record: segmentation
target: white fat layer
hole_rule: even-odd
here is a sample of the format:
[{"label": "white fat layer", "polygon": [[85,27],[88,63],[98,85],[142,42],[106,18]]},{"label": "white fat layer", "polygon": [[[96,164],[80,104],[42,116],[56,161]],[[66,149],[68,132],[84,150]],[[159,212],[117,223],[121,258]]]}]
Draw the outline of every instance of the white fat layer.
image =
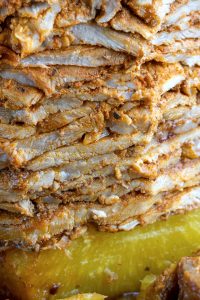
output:
[{"label": "white fat layer", "polygon": [[106,212],[101,210],[94,209],[90,209],[91,213],[92,213],[98,217],[101,218],[106,218],[107,216]]},{"label": "white fat layer", "polygon": [[134,228],[141,223],[137,220],[133,220],[133,221],[123,224],[122,224],[118,226],[119,230],[129,231],[130,230]]},{"label": "white fat layer", "polygon": [[145,5],[143,6],[147,5],[151,5],[152,4],[152,0],[136,0],[135,3],[136,1],[136,5],[140,5],[142,6]]},{"label": "white fat layer", "polygon": [[178,84],[180,83],[185,79],[183,75],[177,75],[173,77],[167,81],[166,81],[162,87],[162,94],[168,91],[174,87]]}]

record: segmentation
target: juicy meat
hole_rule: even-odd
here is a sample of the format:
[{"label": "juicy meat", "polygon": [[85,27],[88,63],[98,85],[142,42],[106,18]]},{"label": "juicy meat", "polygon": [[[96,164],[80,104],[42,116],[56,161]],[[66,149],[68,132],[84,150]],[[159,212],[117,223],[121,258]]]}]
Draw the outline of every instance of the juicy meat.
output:
[{"label": "juicy meat", "polygon": [[4,106],[0,107],[0,118],[1,122],[7,124],[11,124],[19,122],[30,125],[36,125],[51,116],[61,112],[69,112],[70,115],[70,110],[75,110],[82,107],[83,102],[78,99],[71,97],[67,95],[62,96],[58,98],[56,96],[49,98],[44,98],[44,100],[41,99],[41,105],[37,104],[38,105],[30,107],[26,107],[23,109],[10,109],[5,107],[10,107],[6,104],[4,108]]},{"label": "juicy meat", "polygon": [[15,213],[32,217],[34,216],[34,204],[29,200],[22,200],[17,203],[4,202],[0,202],[0,209],[11,213]]},{"label": "juicy meat", "polygon": [[10,159],[15,161],[17,165],[21,165],[34,158],[44,153],[44,152],[52,150],[62,146],[71,144],[74,142],[79,140],[85,133],[94,131],[98,129],[98,121],[101,125],[101,114],[91,114],[90,116],[84,117],[79,120],[75,121],[68,125],[60,129],[50,132],[46,133],[42,133],[28,138],[16,141],[10,143],[6,142],[2,144],[2,149],[12,158]]},{"label": "juicy meat", "polygon": [[19,64],[23,67],[31,66],[32,67],[37,66],[60,65],[72,65],[90,67],[96,67],[110,65],[120,65],[124,63],[128,59],[127,55],[104,48],[97,47],[83,46],[74,46],[67,48],[67,50],[60,50],[44,51],[37,54],[34,54],[22,59]]},{"label": "juicy meat", "polygon": [[[74,25],[80,23],[85,23],[95,18],[97,8],[98,9],[100,9],[101,3],[101,1],[87,1],[83,0],[77,1],[64,0],[62,3],[62,9],[59,14],[58,14],[56,19],[55,22],[56,27],[66,27]],[[94,2],[92,3],[89,2]]]},{"label": "juicy meat", "polygon": [[[0,109],[0,117],[2,129],[0,129],[0,137],[11,140],[14,139],[16,140],[25,138],[29,136],[36,135],[43,132],[49,132],[58,129],[67,125],[76,120],[89,115],[92,111],[92,108],[85,106],[87,107],[83,107],[68,111],[64,111],[56,113],[48,116],[48,112],[45,114],[45,111],[39,111],[34,114],[36,115],[31,116],[27,113],[22,111],[13,111],[13,114],[16,118],[17,122],[23,122],[25,118],[28,124],[36,125],[30,121],[36,122],[37,118],[42,117],[37,127],[31,127],[21,124],[21,126],[4,124],[2,123],[12,123],[12,118],[4,108]],[[54,109],[59,111],[59,107],[57,107]],[[41,120],[44,116],[46,117],[45,120]]]},{"label": "juicy meat", "polygon": [[171,9],[171,10],[167,16],[166,17],[164,22],[163,27],[167,27],[173,24],[174,24],[180,20],[181,20],[181,18],[191,14],[192,12],[199,11],[200,9],[200,4],[198,0],[189,0],[187,1],[176,1],[172,4]]},{"label": "juicy meat", "polygon": [[[200,39],[182,39],[184,40],[176,41],[172,44],[166,45],[161,45],[156,48],[156,54],[161,55],[161,57],[165,57],[166,54],[173,55],[174,58],[179,53],[181,53],[187,55],[187,53],[191,53],[191,56],[194,50],[198,50],[200,47]],[[178,52],[177,54],[175,53]],[[177,60],[178,62],[178,59]]]},{"label": "juicy meat", "polygon": [[179,290],[180,288],[179,295],[179,299],[182,300],[196,300],[199,298],[200,292],[200,257],[198,256],[196,257],[188,257],[182,258],[178,266],[178,276]]},{"label": "juicy meat", "polygon": [[0,79],[0,91],[1,103],[6,107],[8,107],[12,109],[17,109],[25,107],[29,107],[37,103],[42,97],[42,92],[37,89],[21,84],[13,80],[8,80]]},{"label": "juicy meat", "polygon": [[101,14],[96,19],[98,23],[105,23],[110,21],[116,14],[121,8],[121,0],[102,0],[101,10]]},{"label": "juicy meat", "polygon": [[135,144],[144,143],[147,137],[140,133],[136,133],[136,134],[121,136],[110,138],[104,138],[100,140],[95,143],[89,145],[79,144],[67,147],[62,147],[54,151],[51,151],[31,161],[27,165],[28,170],[34,170],[43,169],[54,166],[58,166],[75,160],[89,158],[89,157],[113,152],[114,151],[125,149]]},{"label": "juicy meat", "polygon": [[148,165],[144,170],[137,168],[137,157],[127,157],[123,159],[119,155],[109,154],[90,158],[86,160],[71,162],[59,168],[51,168],[35,172],[21,172],[20,177],[17,172],[9,173],[8,169],[1,173],[0,182],[0,197],[2,201],[10,201],[15,202],[23,198],[33,198],[40,195],[49,195],[49,193],[56,196],[66,202],[83,201],[92,202],[96,201],[103,202],[101,201],[109,202],[109,200],[115,197],[119,198],[133,190],[152,195],[194,185],[199,183],[200,179],[199,154],[197,155],[197,159],[181,161],[181,151],[176,151],[169,154],[167,159],[161,156],[153,165]]},{"label": "juicy meat", "polygon": [[152,44],[158,46],[164,44],[170,44],[174,42],[174,41],[186,39],[191,38],[200,38],[200,31],[199,26],[192,26],[190,27],[185,29],[179,30],[175,30],[170,32],[166,31],[162,31],[156,34],[151,40]]},{"label": "juicy meat", "polygon": [[[60,4],[56,1],[50,5],[47,5],[47,7],[44,7],[39,4],[33,4],[33,6],[40,6],[39,9],[40,13],[37,18],[31,17],[22,17],[24,18],[17,17],[12,19],[12,25],[13,31],[12,29],[11,37],[16,43],[15,47],[21,49],[22,56],[25,56],[38,50],[39,48],[45,40],[51,33],[53,29],[56,16],[57,16],[61,9]],[[22,15],[24,12],[22,10]],[[34,12],[34,7],[33,10]]]},{"label": "juicy meat", "polygon": [[95,68],[72,66],[53,66],[55,67],[43,68],[35,68],[15,69],[17,68],[2,69],[0,72],[0,77],[4,79],[12,79],[20,84],[41,89],[48,95],[54,93],[58,87],[63,87],[66,83],[66,85],[70,83],[84,81],[89,81],[94,79],[100,77],[101,73],[104,70],[99,68]]},{"label": "juicy meat", "polygon": [[184,53],[180,52],[165,54],[162,55],[162,58],[165,62],[170,63],[182,62],[185,65],[189,65],[187,66],[192,67],[196,65],[200,66],[200,50],[195,50],[197,51],[188,52]]},{"label": "juicy meat", "polygon": [[22,6],[23,0],[2,0],[0,3],[0,22],[4,21],[7,16],[11,15],[18,9]]},{"label": "juicy meat", "polygon": [[135,13],[143,19],[148,23],[153,26],[155,26],[161,23],[165,16],[169,13],[170,9],[170,5],[176,0],[160,0],[162,1],[157,0],[153,1],[149,0],[142,1],[144,0],[126,0],[126,1],[128,5],[133,11]]},{"label": "juicy meat", "polygon": [[122,32],[118,32],[114,30],[107,27],[102,27],[92,23],[90,24],[79,24],[74,26],[70,28],[70,32],[74,38],[73,44],[78,44],[82,43],[92,45],[98,45],[103,46],[107,48],[110,48],[116,51],[120,51],[129,53],[135,56],[143,56],[143,55],[147,56],[150,52],[150,48],[148,44],[142,37],[134,35],[127,34]]},{"label": "juicy meat", "polygon": [[[93,144],[87,145],[78,144],[73,146],[65,147],[56,150],[45,154],[28,163],[27,168],[31,170],[36,170],[64,164],[70,161],[88,158],[92,156],[101,155],[106,153],[110,153],[113,151],[125,149],[145,139],[144,135],[135,134],[131,136],[120,136],[117,138],[105,138]],[[177,150],[180,146],[180,145],[195,138],[199,137],[200,127],[182,134],[175,136],[163,143],[154,140],[147,148],[149,151],[144,150],[142,158],[139,158],[137,164],[138,168],[142,168],[143,164],[152,162],[156,161],[159,155],[170,153],[172,148]],[[136,154],[138,149],[135,149]],[[141,146],[140,149],[139,147],[141,154]]]},{"label": "juicy meat", "polygon": [[156,299],[159,300],[167,300],[171,299],[178,300],[198,300],[200,293],[200,258],[198,252],[197,255],[192,257],[183,257],[177,265],[172,265],[167,269],[159,276],[157,278],[154,283],[151,284],[147,289],[141,299],[146,300]]},{"label": "juicy meat", "polygon": [[[69,235],[73,232],[73,229],[82,225],[85,225],[91,222],[97,225],[99,229],[109,231],[130,230],[141,223],[144,223],[146,213],[149,214],[148,208],[153,206],[157,201],[162,200],[164,195],[160,195],[159,197],[152,199],[144,196],[144,206],[141,206],[141,197],[133,194],[124,199],[124,201],[107,206],[98,204],[90,204],[86,203],[82,204],[71,204],[63,206],[60,206],[58,200],[49,197],[36,201],[35,207],[41,209],[42,214],[38,213],[31,218],[27,217],[19,218],[17,215],[9,213],[1,213],[0,222],[0,237],[3,245],[4,240],[7,245],[23,248],[33,249],[38,245],[42,246],[45,240],[49,240],[58,234],[62,234],[67,231]],[[168,195],[170,204],[176,203],[176,209],[163,208],[163,211],[158,205],[158,209],[154,208],[159,213],[156,218],[158,220],[164,215],[178,212],[180,206],[183,212],[188,209],[187,204],[185,204],[183,209],[182,200],[184,196],[190,199],[190,207],[194,204],[195,207],[199,207],[200,203],[197,201],[196,196],[199,195],[199,187],[195,187],[181,192]]]},{"label": "juicy meat", "polygon": [[151,27],[144,23],[136,16],[132,14],[131,13],[130,11],[124,8],[124,9],[117,13],[117,14],[111,21],[111,26],[116,30],[124,31],[125,32],[138,33],[144,37],[145,39],[149,39],[156,33],[157,33],[161,26]]},{"label": "juicy meat", "polygon": [[22,139],[27,138],[35,134],[36,132],[36,128],[30,126],[26,126],[14,125],[1,124],[0,127],[0,141],[2,142],[7,139],[9,140]]},{"label": "juicy meat", "polygon": [[[11,79],[17,81],[19,84],[31,86],[43,90],[48,95],[53,93],[67,85],[68,86],[79,81],[80,89],[84,89],[80,82],[84,83],[88,82],[92,83],[92,89],[101,88],[104,86],[109,89],[112,88],[114,93],[110,93],[110,98],[116,95],[127,97],[127,93],[130,99],[134,90],[139,89],[141,94],[147,97],[145,93],[153,95],[151,89],[153,86],[156,93],[163,94],[175,86],[185,79],[184,70],[180,64],[164,64],[152,62],[141,65],[141,72],[140,76],[135,72],[128,68],[123,69],[123,65],[108,68],[98,67],[59,66],[51,66],[48,68],[8,68],[0,70],[0,77],[7,80]],[[83,97],[84,92],[78,94]],[[127,92],[131,92],[130,96]],[[87,95],[84,99],[87,100]],[[161,79],[159,76],[162,74]]]}]

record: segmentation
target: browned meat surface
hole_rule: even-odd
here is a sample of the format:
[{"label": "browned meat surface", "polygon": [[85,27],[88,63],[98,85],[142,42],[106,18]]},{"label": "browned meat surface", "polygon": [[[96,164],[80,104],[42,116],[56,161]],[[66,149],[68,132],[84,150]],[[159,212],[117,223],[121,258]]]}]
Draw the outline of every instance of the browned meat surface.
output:
[{"label": "browned meat surface", "polygon": [[147,290],[145,295],[140,299],[145,300],[199,300],[200,298],[200,256],[196,256],[192,257],[183,257],[180,261],[177,266],[174,265],[162,273],[156,280]]},{"label": "browned meat surface", "polygon": [[180,291],[179,294],[179,299],[182,300],[196,300],[200,299],[200,257],[186,257],[181,260],[178,266],[178,279]]},{"label": "browned meat surface", "polygon": [[[39,246],[44,247],[46,242],[53,240],[56,242],[56,236],[71,235],[74,230],[82,226],[86,226],[90,223],[95,224],[99,230],[115,232],[118,231],[128,231],[139,225],[145,225],[156,221],[160,219],[165,219],[173,214],[179,214],[200,207],[200,204],[197,198],[200,194],[199,186],[187,189],[182,192],[178,192],[166,194],[160,194],[154,197],[139,195],[133,193],[123,198],[122,201],[107,205],[87,203],[76,203],[64,205],[59,204],[58,198],[49,197],[39,198],[34,201],[34,207],[29,203],[24,201],[18,204],[18,211],[1,212],[0,219],[0,232],[1,246],[14,246],[31,249],[35,249]],[[163,198],[168,199],[168,206],[161,208],[158,204],[163,201]],[[146,220],[146,215],[150,215],[152,206],[154,207],[153,220]],[[27,211],[30,213],[25,216],[19,217],[17,213],[23,213]]]},{"label": "browned meat surface", "polygon": [[[200,77],[200,0],[71,0],[2,0],[0,4],[0,244],[35,249],[39,246],[50,243],[66,234],[70,236],[76,229],[85,228],[92,222],[101,230],[115,231],[132,229],[136,226],[148,224],[172,215],[198,208],[200,204]],[[165,295],[174,281],[169,278]]]}]

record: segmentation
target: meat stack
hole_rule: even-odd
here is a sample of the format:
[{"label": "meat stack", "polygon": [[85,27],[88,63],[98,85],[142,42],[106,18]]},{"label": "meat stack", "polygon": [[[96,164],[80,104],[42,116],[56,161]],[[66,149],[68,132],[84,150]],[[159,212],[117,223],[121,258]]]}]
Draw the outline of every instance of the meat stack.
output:
[{"label": "meat stack", "polygon": [[100,230],[115,231],[132,229],[136,226],[148,224],[173,214],[182,213],[200,207],[200,106],[199,101],[200,77],[200,0],[157,0],[153,1],[129,0],[103,0],[99,1],[87,0],[74,1],[62,0],[3,0],[0,5],[1,30],[0,35],[0,100],[0,149],[0,245],[2,249],[9,247],[18,247],[37,250],[41,248],[60,247],[67,244],[69,240],[83,234],[87,229],[88,224],[93,223]]}]

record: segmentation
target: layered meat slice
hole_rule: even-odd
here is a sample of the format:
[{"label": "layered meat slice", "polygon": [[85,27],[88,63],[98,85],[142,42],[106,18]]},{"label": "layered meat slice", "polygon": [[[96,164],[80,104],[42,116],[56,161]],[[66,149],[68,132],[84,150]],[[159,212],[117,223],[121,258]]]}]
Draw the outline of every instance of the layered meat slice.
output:
[{"label": "layered meat slice", "polygon": [[139,225],[146,225],[175,214],[185,213],[200,206],[200,69],[199,62],[200,30],[199,0],[193,0],[148,0],[76,1],[60,0],[22,1],[4,0],[0,5],[0,209],[0,246],[33,249],[57,245],[57,240],[68,240],[86,231],[88,224],[93,223],[99,230],[110,231],[130,230]]},{"label": "layered meat slice", "polygon": [[[179,65],[164,65],[156,63],[148,63],[142,67],[141,76],[130,69],[121,71],[121,77],[116,71],[106,77],[97,73],[99,80],[90,82],[91,86],[90,90],[93,95],[92,87],[99,86],[107,94],[108,100],[99,102],[95,101],[80,101],[77,96],[66,90],[67,94],[60,98],[56,99],[52,98],[44,100],[40,100],[41,105],[36,104],[36,108],[23,110],[19,111],[2,108],[1,120],[2,124],[2,130],[0,133],[2,150],[7,154],[13,164],[17,166],[25,165],[31,160],[43,154],[66,145],[70,145],[75,142],[91,150],[93,141],[103,143],[101,153],[106,153],[110,143],[112,144],[113,149],[123,147],[124,149],[135,144],[144,143],[147,138],[155,132],[161,114],[158,105],[160,95],[182,82],[185,78],[184,69]],[[127,89],[136,94],[136,101],[127,102],[124,105],[119,102],[121,96],[115,97],[120,89],[118,83],[122,86],[121,90],[126,93]],[[12,72],[16,72],[16,80],[20,78],[17,69],[9,70],[1,70],[1,76],[7,79],[12,78]],[[28,74],[38,82],[39,70],[36,71],[27,69]],[[73,95],[74,100],[73,104],[63,104],[71,95]],[[71,109],[78,100],[80,106],[73,110]],[[65,80],[59,73],[58,82]],[[165,71],[165,76],[159,81],[159,76]],[[148,78],[147,85],[144,87],[143,81]],[[110,98],[118,98],[118,102],[108,98],[110,92]],[[44,84],[47,84],[47,78],[44,76]],[[55,76],[48,79],[56,81]],[[66,79],[66,83],[70,84],[70,80]],[[22,125],[13,124],[14,121],[21,124]],[[83,89],[82,98],[84,97],[84,92],[85,86]],[[66,70],[69,74],[69,65]],[[39,78],[41,84],[41,74]],[[87,93],[84,98],[87,99]],[[153,84],[150,80],[154,80]]]},{"label": "layered meat slice", "polygon": [[[108,203],[114,201],[119,201],[120,197],[134,190],[140,192],[154,195],[161,191],[166,191],[190,185],[199,180],[199,153],[194,148],[192,152],[190,145],[194,145],[195,139],[189,142],[189,136],[183,145],[183,152],[177,150],[170,153],[162,153],[159,158],[155,159],[150,166],[147,160],[149,154],[145,155],[146,161],[142,162],[137,158],[128,157],[123,159],[119,155],[109,154],[69,163],[62,167],[47,169],[43,171],[31,172],[21,172],[21,175],[16,172],[4,171],[1,175],[1,183],[0,198],[2,202],[17,202],[23,199],[34,199],[42,195],[53,195],[58,197],[61,202],[88,201],[92,202],[96,201]],[[191,160],[192,153],[196,159]]]},{"label": "layered meat slice", "polygon": [[[51,63],[57,61],[58,63],[77,60],[77,52],[73,56],[69,58],[68,47],[72,45],[87,45],[100,46],[120,52],[124,52],[140,59],[150,59],[153,55],[157,54],[157,59],[163,61],[162,51],[158,51],[157,46],[166,45],[180,42],[186,39],[192,39],[195,45],[197,39],[199,39],[199,1],[195,0],[181,1],[151,1],[147,2],[127,1],[78,1],[57,1],[26,2],[15,4],[21,8],[17,10],[13,7],[12,12],[17,12],[7,22],[0,34],[0,44],[9,48],[2,56],[1,62],[8,62],[9,52],[10,48],[20,57],[28,56],[36,52],[53,49],[53,53],[45,57],[41,54],[22,59],[22,64],[37,64],[41,61]],[[188,56],[193,56],[194,48],[185,43],[185,46]],[[84,57],[81,63],[91,65],[91,59]],[[1,9],[2,13],[5,11],[5,19],[7,9],[4,2]],[[11,53],[10,63],[18,63]],[[183,60],[187,65],[187,60]],[[173,61],[168,59],[169,63]]]},{"label": "layered meat slice", "polygon": [[198,299],[200,290],[199,279],[200,281],[200,274],[199,270],[200,262],[199,252],[192,257],[185,257],[181,258],[181,259],[177,265],[172,265],[167,269],[159,276],[156,279],[143,293],[143,295],[141,295],[141,299],[146,300],[150,300],[152,296],[159,300],[165,300],[173,296],[174,299]]},{"label": "layered meat slice", "polygon": [[[160,194],[154,197],[140,196],[132,194],[124,198],[124,201],[107,206],[103,206],[99,204],[71,204],[63,206],[58,206],[56,199],[46,199],[41,204],[39,199],[36,205],[36,213],[34,217],[26,217],[20,218],[16,215],[11,213],[1,213],[0,224],[1,247],[14,246],[33,249],[39,246],[46,246],[46,243],[51,243],[52,239],[58,236],[68,236],[73,235],[75,229],[80,228],[86,224],[93,223],[97,225],[99,229],[109,231],[130,230],[140,224],[147,224],[164,217],[165,218],[172,214],[182,212],[199,207],[200,192],[199,187],[193,187],[182,192],[174,193],[168,195],[164,194]],[[43,213],[37,213],[38,208],[42,211],[43,208]]]}]

